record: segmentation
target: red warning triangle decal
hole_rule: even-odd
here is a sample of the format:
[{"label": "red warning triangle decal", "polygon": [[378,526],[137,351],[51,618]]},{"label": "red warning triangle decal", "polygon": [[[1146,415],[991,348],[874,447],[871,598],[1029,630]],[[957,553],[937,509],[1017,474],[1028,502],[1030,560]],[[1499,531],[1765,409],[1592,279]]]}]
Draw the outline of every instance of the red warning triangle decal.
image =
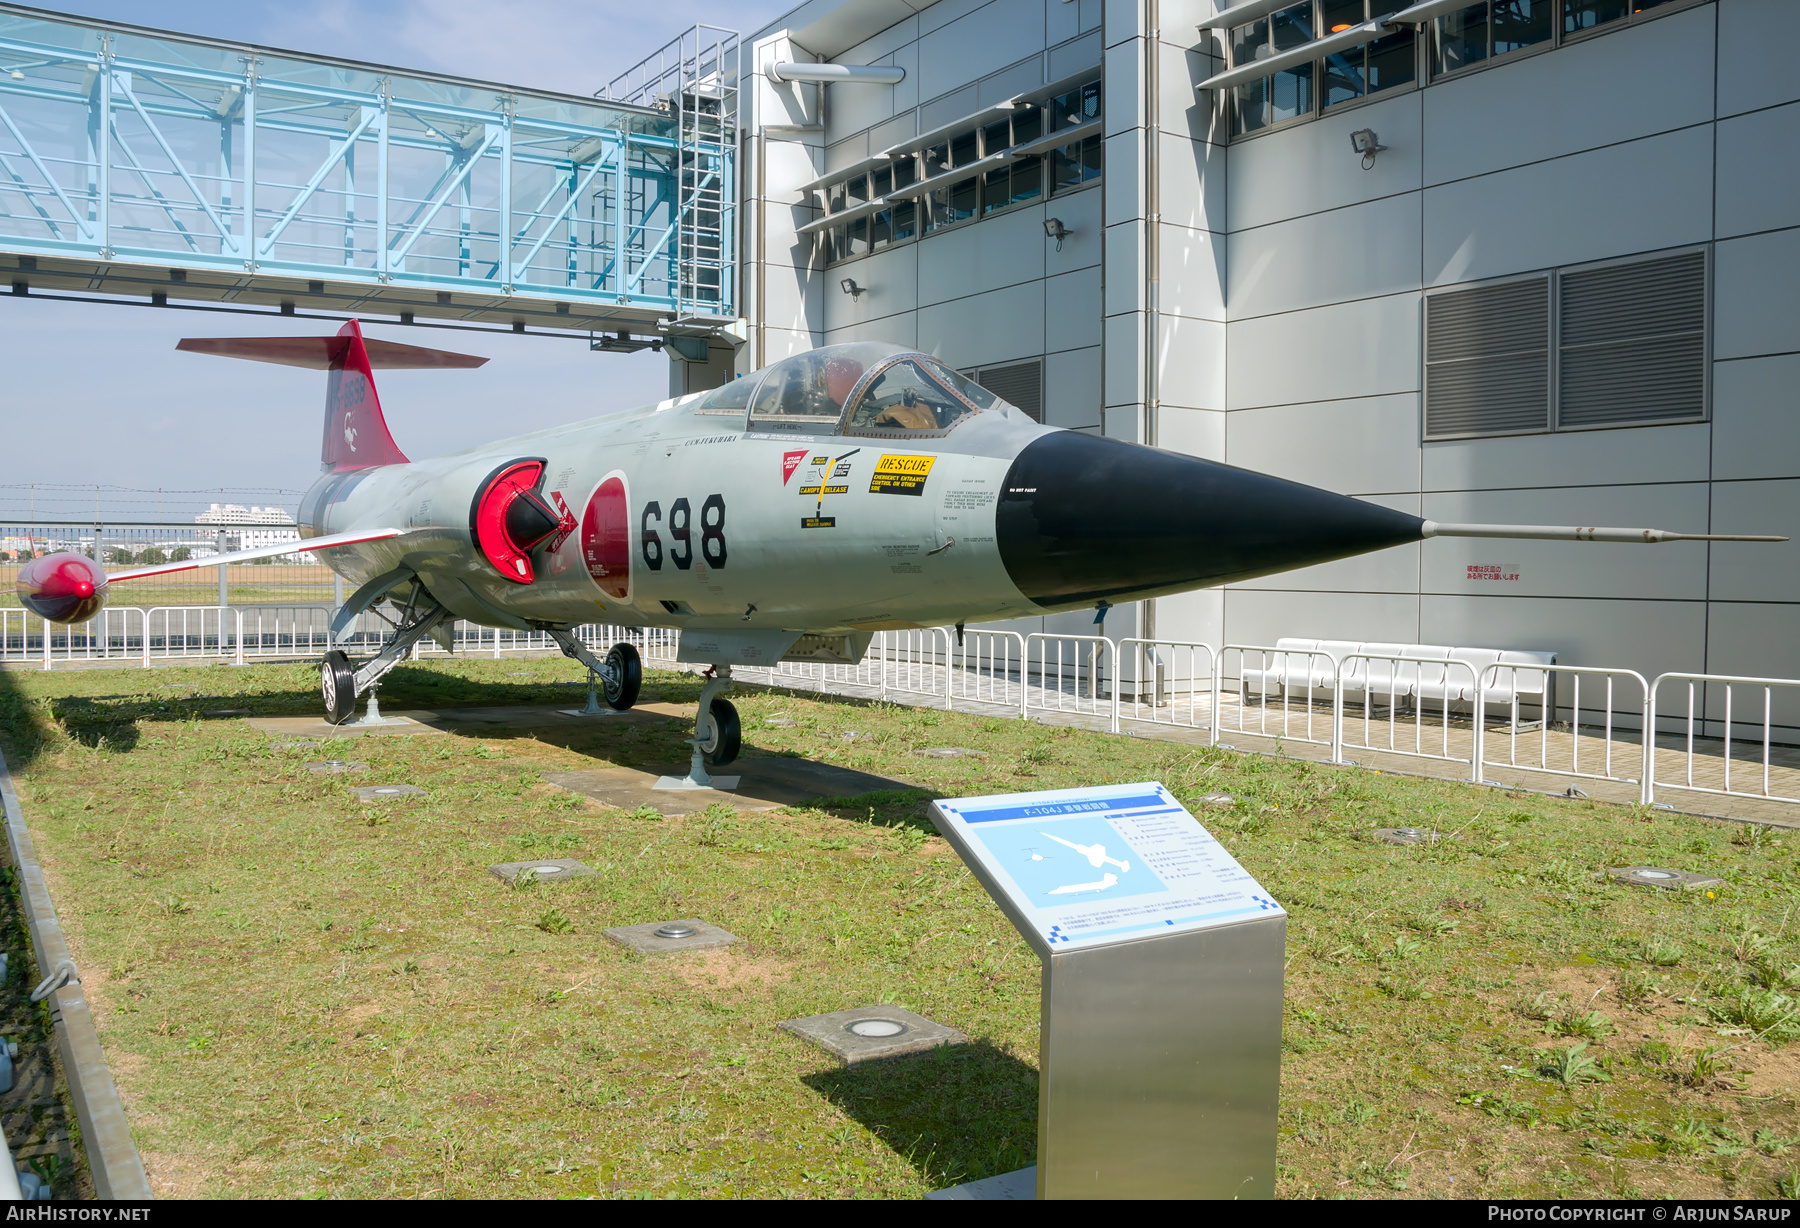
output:
[{"label": "red warning triangle decal", "polygon": [[805,450],[784,453],[782,462],[783,476],[783,484],[786,485],[801,462],[807,454]]}]

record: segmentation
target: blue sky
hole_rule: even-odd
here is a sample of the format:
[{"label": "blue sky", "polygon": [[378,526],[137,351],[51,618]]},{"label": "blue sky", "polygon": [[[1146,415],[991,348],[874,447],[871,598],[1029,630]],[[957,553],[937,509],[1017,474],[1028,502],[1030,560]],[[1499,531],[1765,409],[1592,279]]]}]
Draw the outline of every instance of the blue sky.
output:
[{"label": "blue sky", "polygon": [[[320,373],[175,353],[175,341],[188,335],[306,335],[330,326],[317,322],[67,303],[0,294],[0,402],[8,446],[0,449],[0,482],[94,483],[142,488],[305,487],[317,473],[324,381]],[[666,0],[658,4],[548,0],[376,0],[273,3],[265,0],[86,0],[64,11],[98,18],[586,95],[696,22],[752,31],[792,6],[790,0]],[[490,363],[473,372],[393,371],[379,376],[383,404],[396,440],[415,460],[666,396],[667,366],[663,356],[591,354],[583,341],[372,326],[369,335],[485,355]]]}]

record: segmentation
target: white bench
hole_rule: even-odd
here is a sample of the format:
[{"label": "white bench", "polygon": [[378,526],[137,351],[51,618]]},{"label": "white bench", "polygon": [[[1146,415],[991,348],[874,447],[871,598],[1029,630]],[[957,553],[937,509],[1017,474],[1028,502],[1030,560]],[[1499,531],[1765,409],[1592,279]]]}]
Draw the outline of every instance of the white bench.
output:
[{"label": "white bench", "polygon": [[1487,708],[1511,709],[1513,701],[1553,710],[1556,652],[1532,650],[1504,650],[1411,644],[1282,638],[1264,658],[1247,657],[1242,672],[1243,694],[1271,699],[1330,699],[1333,687],[1332,659],[1338,661],[1339,683],[1347,699],[1381,706],[1401,703],[1475,703],[1478,691],[1483,691]]}]

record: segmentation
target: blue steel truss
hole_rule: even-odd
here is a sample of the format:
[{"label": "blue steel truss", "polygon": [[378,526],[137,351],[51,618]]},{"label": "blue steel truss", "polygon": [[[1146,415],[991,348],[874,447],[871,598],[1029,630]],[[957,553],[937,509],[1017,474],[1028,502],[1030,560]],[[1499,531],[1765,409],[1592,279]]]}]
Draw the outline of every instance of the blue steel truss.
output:
[{"label": "blue steel truss", "polygon": [[514,317],[566,328],[625,327],[660,318],[734,318],[735,97],[726,97],[722,78],[657,104],[575,98],[91,21],[0,3],[0,252],[22,257],[18,267],[86,281],[87,288],[188,297],[288,302],[302,283],[323,302],[365,310],[476,318]]}]

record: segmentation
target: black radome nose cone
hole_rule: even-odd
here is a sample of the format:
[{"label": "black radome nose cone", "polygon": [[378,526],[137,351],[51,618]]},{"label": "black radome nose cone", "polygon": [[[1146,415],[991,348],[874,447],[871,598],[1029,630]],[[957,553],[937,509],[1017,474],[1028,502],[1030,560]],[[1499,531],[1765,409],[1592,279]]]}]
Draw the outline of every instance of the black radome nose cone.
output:
[{"label": "black radome nose cone", "polygon": [[1014,459],[997,506],[997,537],[1003,561],[1019,591],[1048,610],[1155,596],[1242,580],[1420,540],[1421,518],[1310,486],[1211,461],[1105,438],[1064,431],[1039,437]]}]

